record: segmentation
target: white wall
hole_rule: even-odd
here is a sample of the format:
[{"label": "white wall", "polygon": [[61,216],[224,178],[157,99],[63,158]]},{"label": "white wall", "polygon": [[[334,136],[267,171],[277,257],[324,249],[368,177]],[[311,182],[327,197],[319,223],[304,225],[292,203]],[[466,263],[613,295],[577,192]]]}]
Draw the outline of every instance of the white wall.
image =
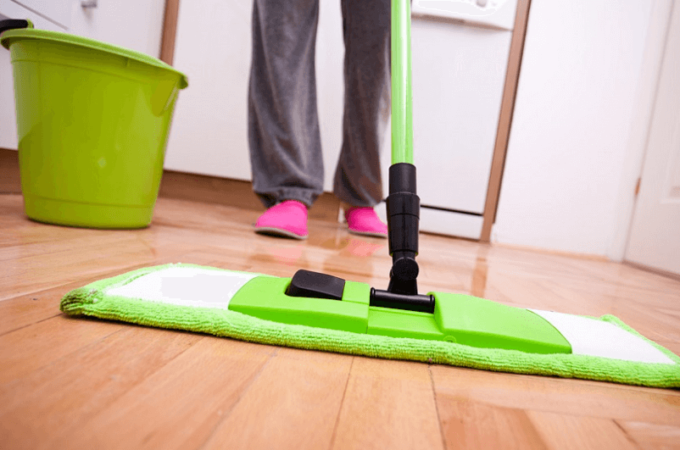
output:
[{"label": "white wall", "polygon": [[496,221],[492,236],[494,242],[529,246],[555,250],[608,256],[616,261],[621,259],[630,222],[635,183],[639,174],[658,73],[664,32],[670,0],[647,1],[631,0],[533,0],[530,15],[515,109]]}]

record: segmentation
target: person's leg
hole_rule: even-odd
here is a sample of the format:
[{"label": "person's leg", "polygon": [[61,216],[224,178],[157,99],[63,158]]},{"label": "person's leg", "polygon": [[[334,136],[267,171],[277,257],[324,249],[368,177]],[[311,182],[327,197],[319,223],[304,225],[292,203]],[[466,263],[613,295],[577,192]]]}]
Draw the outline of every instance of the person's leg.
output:
[{"label": "person's leg", "polygon": [[383,199],[381,171],[379,153],[384,137],[390,113],[391,84],[390,71],[390,0],[342,0],[343,25],[345,48],[344,76],[345,80],[345,97],[343,127],[343,142],[334,181],[334,193],[341,201],[356,207],[373,207]]},{"label": "person's leg", "polygon": [[323,190],[323,164],[317,112],[315,69],[315,44],[319,7],[318,0],[255,0],[253,7],[252,36],[252,58],[250,78],[248,109],[248,131],[254,191],[268,208],[286,200],[296,200],[309,207]]}]

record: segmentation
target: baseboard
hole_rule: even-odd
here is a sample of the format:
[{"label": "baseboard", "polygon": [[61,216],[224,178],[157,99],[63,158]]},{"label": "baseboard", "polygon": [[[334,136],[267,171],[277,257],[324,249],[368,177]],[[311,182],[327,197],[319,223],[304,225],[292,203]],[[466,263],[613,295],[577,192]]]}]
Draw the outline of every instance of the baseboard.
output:
[{"label": "baseboard", "polygon": [[[246,181],[165,170],[162,179],[159,196],[162,197],[225,205],[256,211],[264,211],[264,207],[252,190],[252,182]],[[340,202],[333,194],[323,193],[309,210],[309,218],[337,222]]]},{"label": "baseboard", "polygon": [[[193,174],[166,170],[163,175],[159,195],[160,197],[171,198],[231,206],[249,210],[264,211],[264,207],[252,190],[252,183],[248,181],[238,180]],[[21,194],[20,174],[17,151],[0,148],[0,194]],[[340,202],[333,194],[323,193],[308,212],[310,218],[337,222]]]},{"label": "baseboard", "polygon": [[4,149],[0,148],[0,194],[21,194],[20,176],[18,158],[18,152],[15,150]]},{"label": "baseboard", "polygon": [[526,251],[534,253],[539,253],[558,256],[563,256],[576,259],[606,262],[610,261],[608,257],[604,255],[574,252],[565,250],[558,250],[528,245],[491,242],[491,245],[498,248],[506,248],[514,250]]}]

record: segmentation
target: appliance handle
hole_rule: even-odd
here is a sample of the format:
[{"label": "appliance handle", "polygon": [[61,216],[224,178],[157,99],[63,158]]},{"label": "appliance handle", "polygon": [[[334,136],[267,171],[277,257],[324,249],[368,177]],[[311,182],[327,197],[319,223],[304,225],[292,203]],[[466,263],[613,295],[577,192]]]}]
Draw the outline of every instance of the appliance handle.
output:
[{"label": "appliance handle", "polygon": [[14,29],[33,28],[33,24],[30,20],[24,19],[5,19],[0,21],[0,34],[8,30]]}]

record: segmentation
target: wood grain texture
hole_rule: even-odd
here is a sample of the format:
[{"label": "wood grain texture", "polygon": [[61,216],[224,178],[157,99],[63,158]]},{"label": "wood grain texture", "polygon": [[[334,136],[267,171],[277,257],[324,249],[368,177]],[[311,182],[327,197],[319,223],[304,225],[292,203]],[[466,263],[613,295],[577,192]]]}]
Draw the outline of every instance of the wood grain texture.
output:
[{"label": "wood grain texture", "polygon": [[352,360],[351,356],[286,349],[280,349],[270,361],[230,413],[216,429],[203,448],[210,449],[260,449],[283,448],[306,449],[328,448],[331,441],[337,415],[340,409]]},{"label": "wood grain texture", "polygon": [[[81,348],[92,344],[122,329],[121,324],[107,323],[101,323],[90,320],[76,320],[62,316],[57,317],[33,324],[0,337],[0,360],[6,365],[0,374],[0,385],[19,379]],[[55,345],[55,341],[59,341],[59,345]]]},{"label": "wood grain texture", "polygon": [[668,425],[680,425],[680,393],[675,390],[643,389],[630,386],[610,384],[591,381],[499,373],[441,366],[431,367],[438,403],[450,400],[469,400],[506,408],[514,408],[563,414],[646,422]]},{"label": "wood grain texture", "polygon": [[[95,281],[120,274],[121,269],[104,273],[72,283],[62,284],[57,282],[55,287],[14,297],[4,301],[0,301],[0,336],[12,331],[41,322],[47,319],[61,315],[59,305],[64,293]],[[206,265],[212,265],[213,259],[211,255],[189,253],[181,256],[186,260],[195,264]],[[176,261],[175,257],[161,258],[154,261],[155,265],[172,263]],[[125,270],[129,271],[148,266],[148,264],[129,265]]]},{"label": "wood grain texture", "polygon": [[421,448],[442,449],[443,445],[430,377],[427,365],[397,361],[383,361],[360,357],[355,357],[345,395],[332,449],[417,449]]},{"label": "wood grain texture", "polygon": [[[342,224],[321,218],[309,219],[310,239],[302,242],[255,235],[252,225],[260,210],[160,197],[151,227],[143,230],[87,230],[39,224],[25,219],[20,195],[0,195],[0,368],[0,448],[84,448],[326,448],[456,448],[636,448],[655,449],[676,447],[680,425],[680,392],[587,381],[507,374],[273,347],[195,334],[64,316],[58,310],[59,299],[72,288],[140,267],[175,262],[190,263],[290,277],[299,268],[321,271],[381,288],[387,285],[391,263],[385,239],[352,237]],[[678,353],[680,349],[680,282],[626,265],[421,234],[419,289],[471,293],[507,304],[591,315],[615,314],[647,336]]]},{"label": "wood grain texture", "polygon": [[[0,404],[2,408],[0,415],[0,433],[7,448],[54,448],[53,444],[70,435],[82,432],[79,425],[84,423],[96,412],[105,408],[123,394],[144,380],[203,337],[195,334],[161,332],[153,329],[129,326],[100,340],[96,345],[91,341],[86,345],[79,345],[80,349],[65,353],[57,360],[30,373],[18,380],[0,385]],[[52,341],[54,347],[66,346],[67,342],[61,342],[60,336],[53,337],[46,335],[39,338]]]},{"label": "wood grain texture", "polygon": [[514,408],[499,407],[469,400],[445,399],[438,399],[437,403],[441,422],[444,433],[447,438],[445,447],[449,450],[474,448],[503,449],[544,449],[548,448],[525,410]]},{"label": "wood grain texture", "polygon": [[200,447],[207,441],[240,400],[243,393],[252,384],[268,361],[276,352],[276,348],[209,337],[205,337],[166,365],[129,390],[104,409],[85,421],[85,426],[90,432],[71,435],[63,435],[53,441],[55,448],[78,448],[175,449]]},{"label": "wood grain texture", "polygon": [[629,437],[633,441],[640,447],[647,450],[666,449],[680,449],[680,423],[676,426],[664,425],[660,425],[642,422],[617,421],[617,424]]},{"label": "wood grain texture", "polygon": [[613,420],[583,416],[530,411],[528,415],[533,425],[541,436],[549,449],[580,450],[593,450],[604,449],[631,450],[638,447]]}]

